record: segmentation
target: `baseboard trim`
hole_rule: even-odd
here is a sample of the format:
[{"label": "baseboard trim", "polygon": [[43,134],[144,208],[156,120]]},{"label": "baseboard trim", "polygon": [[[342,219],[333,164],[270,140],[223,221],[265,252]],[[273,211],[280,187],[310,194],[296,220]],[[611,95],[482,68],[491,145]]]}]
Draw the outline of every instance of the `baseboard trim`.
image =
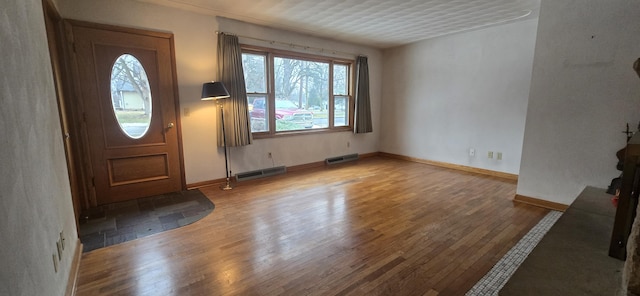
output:
[{"label": "baseboard trim", "polygon": [[[221,178],[217,179],[199,182],[187,184],[187,188],[188,190],[217,185],[225,184],[227,178]],[[322,167],[326,166],[325,161],[319,161],[315,162],[298,165],[286,167],[287,172],[293,172]],[[361,159],[379,156],[379,152],[373,152],[371,153],[359,154],[359,158]],[[235,177],[231,177],[231,181],[235,183],[236,182]]]},{"label": "baseboard trim", "polygon": [[67,286],[65,293],[66,296],[74,296],[76,293],[77,282],[80,264],[82,253],[83,246],[80,240],[77,239],[76,247],[74,253],[71,265]]},{"label": "baseboard trim", "polygon": [[446,168],[485,175],[502,178],[515,181],[518,181],[518,175],[502,172],[484,169],[454,164],[442,162],[423,159],[417,158],[401,155],[383,152],[379,152],[378,155],[386,157],[420,163]]},{"label": "baseboard trim", "polygon": [[562,212],[566,211],[569,206],[564,204],[549,201],[531,197],[516,194],[513,200],[515,202],[523,203],[548,209]]},{"label": "baseboard trim", "polygon": [[372,153],[359,154],[359,157],[360,159],[373,157],[378,156],[380,156],[380,152],[370,152]]},{"label": "baseboard trim", "polygon": [[224,184],[222,183],[226,182],[226,178],[221,178],[223,179],[217,179],[199,182],[187,184],[187,190],[198,189],[198,188],[210,186]]},{"label": "baseboard trim", "polygon": [[[199,188],[217,185],[222,185],[226,184],[226,178],[219,178],[221,179],[216,179],[205,181],[187,184],[187,190],[197,189]],[[235,177],[231,176],[230,181],[235,183],[236,182]]]}]

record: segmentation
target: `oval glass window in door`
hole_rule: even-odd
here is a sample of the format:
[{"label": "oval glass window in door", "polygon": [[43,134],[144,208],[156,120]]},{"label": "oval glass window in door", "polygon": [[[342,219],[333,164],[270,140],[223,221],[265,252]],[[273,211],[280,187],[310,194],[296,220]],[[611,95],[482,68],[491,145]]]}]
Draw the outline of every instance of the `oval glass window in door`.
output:
[{"label": "oval glass window in door", "polygon": [[151,123],[152,107],[151,92],[149,82],[144,68],[138,59],[132,55],[128,54],[123,54],[117,58],[112,68],[110,85],[112,105],[115,116],[120,127],[124,134],[133,139],[138,139],[144,136],[147,132]]}]

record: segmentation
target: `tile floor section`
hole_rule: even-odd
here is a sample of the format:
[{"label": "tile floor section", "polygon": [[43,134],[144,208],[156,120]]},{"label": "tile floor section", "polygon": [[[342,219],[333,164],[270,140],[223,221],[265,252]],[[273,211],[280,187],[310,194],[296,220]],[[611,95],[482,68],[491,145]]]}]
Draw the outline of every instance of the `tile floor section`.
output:
[{"label": "tile floor section", "polygon": [[80,220],[80,239],[83,244],[83,253],[101,248],[187,225],[199,220],[212,212],[215,206],[207,197],[198,190],[189,190],[168,194],[160,195],[105,205],[91,210],[84,219]]},{"label": "tile floor section", "polygon": [[498,293],[539,242],[560,217],[563,213],[556,211],[551,211],[535,226],[509,251],[501,259],[476,285],[465,294],[468,296],[474,296],[478,295],[483,296],[494,295],[498,295]]}]

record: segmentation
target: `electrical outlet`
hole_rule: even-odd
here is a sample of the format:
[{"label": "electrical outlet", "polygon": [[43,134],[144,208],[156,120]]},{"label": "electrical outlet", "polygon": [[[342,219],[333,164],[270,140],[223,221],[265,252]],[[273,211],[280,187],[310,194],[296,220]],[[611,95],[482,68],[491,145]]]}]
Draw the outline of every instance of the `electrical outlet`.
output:
[{"label": "electrical outlet", "polygon": [[494,152],[490,151],[488,153],[488,158],[491,159],[493,158],[493,153]]},{"label": "electrical outlet", "polygon": [[268,152],[268,158],[272,159],[270,158],[272,158],[272,153],[270,152]]},{"label": "electrical outlet", "polygon": [[475,155],[475,150],[474,148],[470,148],[469,151],[469,156],[474,157]]},{"label": "electrical outlet", "polygon": [[497,160],[502,160],[502,152],[497,152]]}]

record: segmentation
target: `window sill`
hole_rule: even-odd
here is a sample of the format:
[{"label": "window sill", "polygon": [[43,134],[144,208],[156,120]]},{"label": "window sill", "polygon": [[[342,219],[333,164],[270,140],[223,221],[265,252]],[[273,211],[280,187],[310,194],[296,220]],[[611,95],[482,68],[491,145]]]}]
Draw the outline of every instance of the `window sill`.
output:
[{"label": "window sill", "polygon": [[278,132],[274,134],[267,132],[256,132],[252,133],[254,139],[276,138],[293,136],[306,135],[323,134],[341,132],[349,132],[353,131],[353,128],[349,126],[344,126],[346,127],[341,127],[329,129],[330,128],[314,129],[304,130],[284,131]]}]

